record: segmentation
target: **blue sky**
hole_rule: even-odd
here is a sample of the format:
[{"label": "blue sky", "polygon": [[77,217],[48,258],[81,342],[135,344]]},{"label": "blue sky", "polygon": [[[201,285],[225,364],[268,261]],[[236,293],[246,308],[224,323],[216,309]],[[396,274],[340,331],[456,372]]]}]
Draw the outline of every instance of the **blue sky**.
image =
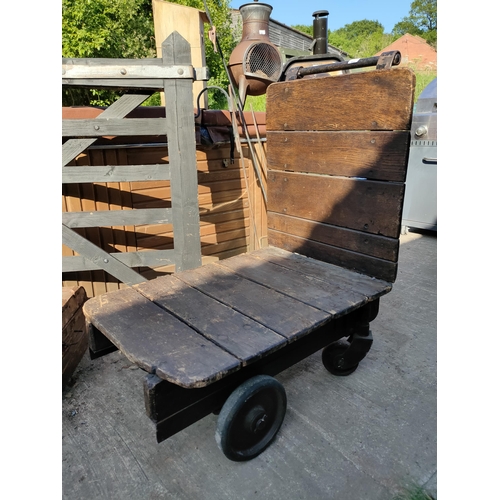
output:
[{"label": "blue sky", "polygon": [[[328,29],[333,31],[353,22],[366,19],[380,22],[384,28],[384,32],[390,33],[396,23],[409,14],[412,0],[345,0],[341,1],[325,0],[311,0],[307,1],[289,0],[270,0],[259,2],[270,4],[273,8],[271,18],[288,26],[300,24],[312,25],[313,20],[312,13],[319,10],[325,10],[329,11],[328,22]],[[252,3],[252,0],[244,1],[232,0],[230,6],[235,9],[246,3]]]}]

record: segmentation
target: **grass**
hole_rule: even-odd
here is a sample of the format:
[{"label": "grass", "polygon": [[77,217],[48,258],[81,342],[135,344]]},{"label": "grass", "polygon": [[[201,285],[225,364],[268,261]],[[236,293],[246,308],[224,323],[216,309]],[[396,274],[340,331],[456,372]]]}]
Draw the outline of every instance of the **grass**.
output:
[{"label": "grass", "polygon": [[413,486],[402,493],[396,496],[391,500],[438,500],[428,493],[421,487],[417,486]]},{"label": "grass", "polygon": [[266,94],[259,96],[247,96],[245,103],[244,111],[250,111],[252,108],[254,112],[265,111],[266,111]]},{"label": "grass", "polygon": [[416,78],[415,99],[415,103],[418,98],[427,85],[437,77],[437,71],[421,71],[419,72],[415,71]]}]

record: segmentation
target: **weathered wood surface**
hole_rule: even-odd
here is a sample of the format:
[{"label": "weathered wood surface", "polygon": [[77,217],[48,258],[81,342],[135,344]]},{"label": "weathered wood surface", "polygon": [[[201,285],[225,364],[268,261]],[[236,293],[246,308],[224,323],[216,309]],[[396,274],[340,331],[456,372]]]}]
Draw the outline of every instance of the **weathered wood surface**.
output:
[{"label": "weathered wood surface", "polygon": [[[74,272],[101,269],[128,286],[148,279],[134,269],[146,266],[161,267],[175,264],[176,271],[201,266],[200,216],[198,204],[195,125],[192,104],[192,79],[180,78],[175,80],[166,76],[160,81],[167,97],[167,110],[164,118],[124,118],[146,98],[145,94],[126,94],[94,119],[63,120],[62,135],[70,138],[63,146],[63,182],[87,184],[93,189],[96,184],[103,182],[116,184],[135,181],[154,182],[160,180],[170,182],[171,204],[161,217],[160,224],[173,225],[175,243],[172,248],[162,248],[159,253],[153,256],[121,249],[115,254],[113,236],[117,233],[110,226],[121,225],[130,227],[139,224],[154,224],[158,218],[158,212],[134,212],[126,210],[119,215],[101,210],[74,216],[65,216],[70,225],[63,224],[63,244],[71,251],[76,252],[80,255],[63,257],[63,272]],[[104,162],[92,167],[65,166],[99,137],[110,135],[149,136],[162,136],[167,138],[169,145],[169,164],[148,165],[143,161],[134,166],[106,166]],[[180,70],[184,67],[191,67],[190,46],[179,33],[173,32],[163,43],[162,67]],[[98,234],[101,241],[101,232],[107,236],[104,246],[88,240],[83,236]],[[100,228],[97,232],[76,232],[70,228]],[[99,62],[88,61],[92,70],[99,72]],[[120,61],[115,61],[114,68],[120,68]],[[72,68],[70,63],[67,68],[70,73]],[[91,137],[87,141],[81,137]],[[125,233],[120,239],[126,239]],[[149,221],[147,215],[153,216]]]},{"label": "weathered wood surface", "polygon": [[[247,316],[252,318],[290,340],[295,340],[317,328],[330,319],[330,314],[319,310],[285,295],[273,289],[243,278],[225,268],[215,263],[197,269],[178,274],[178,277],[188,284],[195,287],[204,293]],[[240,255],[232,258],[237,260]]]},{"label": "weathered wood surface", "polygon": [[307,131],[301,132],[267,131],[267,140],[272,142],[273,146],[268,153],[267,159],[273,170],[283,170],[297,172],[304,172],[352,177],[362,177],[374,180],[380,180],[404,182],[406,175],[405,165],[410,138],[407,132],[397,131],[356,131],[352,132],[328,131]]},{"label": "weathered wood surface", "polygon": [[143,135],[147,136],[162,135],[166,135],[166,124],[165,119],[159,118],[154,118],[150,119],[146,118],[104,119],[101,115],[95,119],[85,120],[62,120],[62,137],[95,137],[97,134],[101,136],[132,136]]},{"label": "weathered wood surface", "polygon": [[[193,96],[192,80],[172,80],[167,79],[163,81],[167,108],[165,121],[169,147],[169,161],[171,168],[172,192],[172,207],[176,260],[176,271],[194,268],[201,265],[201,258],[200,223],[197,184],[197,176],[195,126],[192,106]],[[177,32],[173,32],[162,44],[162,58],[164,65],[191,65],[191,51],[189,43]]]},{"label": "weathered wood surface", "polygon": [[398,244],[394,239],[377,234],[366,233],[347,228],[330,225],[323,223],[284,215],[276,213],[268,213],[268,229],[283,233],[296,235],[298,237],[306,239],[313,239],[316,241],[338,247],[355,252],[368,255],[393,262],[396,262],[398,257]]},{"label": "weathered wood surface", "polygon": [[269,199],[268,208],[270,212],[278,213],[370,233],[396,238],[399,234],[399,224],[404,191],[403,184],[355,179],[331,176],[286,172],[268,171],[268,190],[274,194]]},{"label": "weathered wood surface", "polygon": [[[62,223],[62,243],[79,253],[81,256],[63,258],[63,271],[71,271],[70,267],[73,262],[85,266],[85,261],[88,261],[90,266],[96,266],[107,271],[124,283],[129,284],[134,284],[139,283],[145,280],[141,275],[118,259],[113,255],[106,252]],[[64,262],[68,262],[68,267],[64,267]]]},{"label": "weathered wood surface", "polygon": [[175,276],[167,276],[160,279],[150,281],[146,284],[137,285],[136,289],[149,299],[174,314],[192,328],[242,361],[243,366],[261,357],[264,352],[269,353],[286,343],[286,338],[274,332],[252,319],[219,302],[215,301],[203,293],[185,283]]},{"label": "weathered wood surface", "polygon": [[95,327],[114,343],[129,359],[151,374],[185,388],[198,388],[206,386],[247,365],[254,363],[296,341],[336,318],[342,316],[391,290],[390,284],[335,266],[313,260],[278,249],[266,248],[250,254],[239,255],[225,260],[142,283],[129,288],[108,293],[89,300],[84,309],[85,314]]},{"label": "weathered wood surface", "polygon": [[294,270],[261,260],[251,254],[239,256],[235,259],[229,259],[222,261],[220,265],[228,268],[245,278],[273,289],[295,299],[334,315],[340,312],[347,312],[354,306],[358,306],[366,301],[366,297],[354,289],[346,289],[335,284],[325,282],[319,279],[299,274]]},{"label": "weathered wood surface", "polygon": [[62,214],[62,222],[69,227],[75,228],[112,226],[150,224],[171,224],[171,209],[165,208],[159,209],[146,209],[124,210],[101,211],[95,212],[66,212]]},{"label": "weathered wood surface", "polygon": [[184,387],[194,387],[206,385],[239,368],[240,361],[199,334],[178,319],[143,296],[136,290],[129,288],[99,296],[86,302],[84,309],[85,315],[92,320],[93,325],[113,342],[127,358],[149,373],[156,373],[159,377]]},{"label": "weathered wood surface", "polygon": [[[135,276],[129,273],[126,268],[116,266],[117,263],[122,264],[132,272],[135,272],[130,268],[149,267],[158,267],[170,265],[175,265],[175,254],[172,249],[166,250],[156,250],[152,252],[143,251],[122,253],[111,253],[107,254],[98,247],[82,239],[82,242],[88,253],[94,252],[92,260],[79,255],[67,257],[62,256],[62,268],[64,272],[88,271],[105,269],[108,263],[112,262],[113,269],[113,273],[118,272],[123,283],[132,284],[139,283],[147,279],[141,275]],[[104,262],[106,258],[108,262]]]},{"label": "weathered wood surface", "polygon": [[75,370],[82,358],[88,346],[88,340],[85,325],[85,318],[82,309],[83,305],[87,299],[84,287],[62,287],[62,384],[63,388],[69,381]]},{"label": "weathered wood surface", "polygon": [[391,282],[396,280],[399,239],[409,146],[409,137],[414,97],[415,75],[406,67],[325,78],[275,83],[269,87],[267,99],[268,195],[268,240],[271,245],[332,263]]},{"label": "weathered wood surface", "polygon": [[413,105],[413,91],[415,83],[415,77],[412,71],[406,68],[393,69],[350,74],[338,77],[312,79],[275,83],[268,88],[266,106],[267,116],[266,131],[294,130],[299,131],[342,130],[372,130],[409,130]]},{"label": "weathered wood surface", "polygon": [[268,236],[270,244],[291,252],[299,253],[318,260],[345,267],[354,271],[372,276],[385,281],[394,282],[396,278],[397,270],[397,263],[357,253],[338,247],[314,241],[314,237],[310,238],[303,238],[290,234],[283,233],[269,229]]},{"label": "weathered wood surface", "polygon": [[[123,118],[148,98],[152,93],[144,93],[142,94],[126,94],[122,96],[99,115],[99,119],[108,119]],[[94,143],[97,139],[98,133],[94,138],[84,139],[77,138],[67,140],[62,146],[62,165],[63,167],[71,161],[79,154]]]},{"label": "weathered wood surface", "polygon": [[146,180],[149,181],[170,180],[170,169],[169,165],[117,165],[118,166],[91,166],[87,167],[83,166],[73,166],[63,167],[62,172],[62,183],[107,182],[125,182],[142,181]]},{"label": "weathered wood surface", "polygon": [[274,247],[268,247],[268,248],[256,251],[251,254],[255,257],[285,267],[310,278],[316,278],[335,286],[339,286],[345,290],[355,290],[364,295],[373,299],[378,298],[387,293],[392,289],[392,285],[388,282],[351,271],[338,266],[333,266],[327,263],[298,254],[289,252],[280,248]]}]

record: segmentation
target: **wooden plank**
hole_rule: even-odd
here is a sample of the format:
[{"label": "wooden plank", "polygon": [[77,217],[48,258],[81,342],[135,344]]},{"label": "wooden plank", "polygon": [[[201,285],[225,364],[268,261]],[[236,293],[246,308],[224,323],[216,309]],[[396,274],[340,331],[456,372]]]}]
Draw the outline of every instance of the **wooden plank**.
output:
[{"label": "wooden plank", "polygon": [[83,304],[87,299],[84,287],[75,286],[73,287],[66,287],[62,286],[62,323],[63,327],[68,323],[71,318]]},{"label": "wooden plank", "polygon": [[268,171],[269,196],[268,211],[284,214],[301,218],[395,238],[399,236],[404,188],[403,184],[316,175],[287,172]]},{"label": "wooden plank", "polygon": [[346,287],[335,283],[330,283],[299,273],[294,270],[254,257],[251,253],[238,256],[219,262],[218,265],[228,268],[245,278],[273,289],[304,303],[327,312],[334,317],[338,315],[345,314],[355,308],[359,307],[367,302],[368,298],[351,286]]},{"label": "wooden plank", "polygon": [[[171,167],[172,193],[172,208],[174,231],[175,250],[177,254],[176,265],[176,271],[194,268],[201,265],[201,249],[199,225],[199,207],[198,202],[194,116],[192,105],[193,99],[192,80],[164,80],[164,86],[166,105],[166,129],[169,145],[169,160]],[[173,32],[162,44],[162,59],[165,65],[186,64],[191,64],[191,50],[189,44],[177,32]]]},{"label": "wooden plank", "polygon": [[158,164],[156,165],[115,165],[97,166],[81,167],[71,166],[63,167],[62,172],[62,183],[110,182],[154,181],[170,180],[170,166],[167,164]]},{"label": "wooden plank", "polygon": [[270,246],[270,247],[253,252],[252,256],[287,268],[303,274],[307,276],[316,278],[326,282],[347,288],[354,288],[361,293],[368,297],[375,298],[387,293],[391,290],[392,285],[386,281],[374,278],[334,265],[281,249],[276,247]]},{"label": "wooden plank", "polygon": [[95,79],[97,82],[102,79],[119,80],[114,83],[119,85],[127,86],[128,80],[133,79],[147,79],[186,78],[192,79],[196,78],[192,65],[176,66],[166,66],[162,64],[160,59],[156,58],[152,59],[120,59],[98,58],[94,59],[76,58],[68,59],[62,58],[63,85],[67,79],[71,81],[90,80]]},{"label": "wooden plank", "polygon": [[245,316],[191,287],[174,276],[165,276],[134,287],[143,295],[180,319],[192,328],[210,340],[242,361],[243,366],[260,358],[266,353],[273,351],[286,343],[285,338],[266,328],[252,319]]},{"label": "wooden plank", "polygon": [[62,136],[65,137],[125,136],[146,135],[166,135],[166,119],[158,118],[132,118],[120,119],[104,118],[101,113],[96,119],[62,120]]},{"label": "wooden plank", "polygon": [[390,282],[394,282],[397,274],[397,263],[391,262],[373,257],[317,242],[310,239],[301,238],[272,230],[268,231],[269,244],[291,252],[295,252],[309,257],[340,266]]},{"label": "wooden plank", "polygon": [[396,262],[398,257],[399,239],[392,238],[339,227],[331,225],[276,213],[270,212],[268,215],[268,228],[272,230],[307,239],[311,239],[323,243],[353,251],[362,254],[369,255],[389,261]]},{"label": "wooden plank", "polygon": [[404,131],[390,132],[383,131],[325,132],[309,131],[305,132],[270,132],[266,133],[269,146],[268,161],[273,170],[281,170],[353,177],[363,177],[368,179],[405,182],[406,174],[406,164],[410,137],[408,132]]},{"label": "wooden plank", "polygon": [[81,308],[87,299],[85,288],[76,286],[71,288],[63,287],[62,290],[62,384],[63,388],[69,381],[71,377],[82,358],[88,346],[88,342],[85,325],[85,319]]},{"label": "wooden plank", "polygon": [[[135,93],[133,94],[125,94],[112,104],[99,115],[100,118],[122,118],[129,114],[134,109],[147,99],[152,93]],[[79,154],[91,145],[97,140],[97,137],[89,139],[70,139],[65,142],[62,147],[62,166],[65,166]]]},{"label": "wooden plank", "polygon": [[186,388],[203,387],[240,368],[240,361],[208,340],[143,296],[136,290],[130,288],[111,292],[89,300],[85,303],[84,313],[97,329],[112,341],[128,359],[150,373],[155,373],[158,377]]},{"label": "wooden plank", "polygon": [[[200,10],[187,6],[161,0],[152,0],[154,32],[156,43],[157,56],[162,58],[162,48],[161,44],[172,32],[177,31],[189,42],[191,55],[192,64],[197,67],[199,66],[204,67],[206,63],[204,35],[204,22],[208,23],[208,19],[206,13]],[[203,82],[194,82],[193,87],[193,98],[192,107],[195,108],[199,105],[204,109],[208,108],[208,96],[206,91],[201,95],[198,103],[197,98],[201,91],[205,88],[207,84]]]},{"label": "wooden plank", "polygon": [[199,268],[178,273],[177,277],[186,283],[263,325],[290,340],[294,340],[308,333],[328,321],[331,315],[300,302],[276,291],[243,278],[217,264],[213,263]]},{"label": "wooden plank", "polygon": [[[117,261],[129,268],[136,267],[157,267],[174,264],[175,262],[175,254],[173,250],[159,250],[155,249],[154,251],[130,251],[126,253],[110,253],[103,257],[110,256]],[[62,257],[62,268],[63,272],[72,272],[96,270],[103,270],[100,260],[94,261],[80,255],[78,256],[68,256]],[[140,280],[135,283],[145,281],[145,277]]]},{"label": "wooden plank", "polygon": [[170,224],[172,219],[171,214],[171,209],[166,208],[162,209],[145,209],[123,210],[104,211],[88,212],[66,212],[62,214],[62,220],[65,225],[72,228],[81,227],[92,227],[126,225],[153,224]]},{"label": "wooden plank", "polygon": [[294,130],[409,130],[413,106],[413,90],[415,86],[415,75],[409,68],[395,68],[390,70],[347,74],[340,77],[331,77],[290,81],[275,83],[268,87],[266,104],[267,114],[266,131]]},{"label": "wooden plank", "polygon": [[[65,245],[74,250],[83,257],[126,284],[136,284],[145,280],[142,276],[110,254],[106,252],[96,245],[87,240],[63,224],[62,227],[62,240]],[[65,259],[72,259],[72,257],[68,257]]]}]

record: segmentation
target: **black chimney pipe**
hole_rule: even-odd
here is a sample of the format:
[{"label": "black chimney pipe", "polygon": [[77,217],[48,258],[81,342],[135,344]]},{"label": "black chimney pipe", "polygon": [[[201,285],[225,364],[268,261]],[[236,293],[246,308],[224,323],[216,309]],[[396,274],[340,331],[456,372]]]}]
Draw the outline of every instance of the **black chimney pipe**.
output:
[{"label": "black chimney pipe", "polygon": [[319,10],[312,14],[314,18],[313,23],[313,37],[314,41],[313,54],[327,54],[328,50],[327,51],[328,40],[327,17],[325,17],[329,15],[329,12],[325,10]]}]

